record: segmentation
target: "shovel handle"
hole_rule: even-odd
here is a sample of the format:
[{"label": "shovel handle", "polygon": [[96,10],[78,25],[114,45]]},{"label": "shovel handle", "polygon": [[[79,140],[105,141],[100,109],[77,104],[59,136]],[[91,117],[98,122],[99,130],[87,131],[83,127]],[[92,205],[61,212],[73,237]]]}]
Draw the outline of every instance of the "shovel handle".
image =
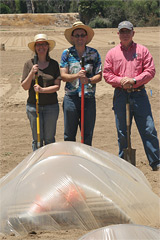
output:
[{"label": "shovel handle", "polygon": [[[84,143],[84,84],[82,84],[81,93],[81,143]],[[84,69],[84,56],[82,56],[81,69],[85,70]]]},{"label": "shovel handle", "polygon": [[[37,126],[37,148],[40,148],[40,125],[39,110],[39,94],[40,93],[36,92],[36,112],[37,118],[36,116]],[[36,72],[35,75],[35,84],[39,85],[38,84],[38,72]],[[34,64],[37,64],[38,62],[38,58],[37,54],[35,54],[34,59]]]},{"label": "shovel handle", "polygon": [[128,101],[127,100],[126,107],[126,118],[127,132],[127,140],[128,148],[131,148],[131,144],[130,133],[130,106]]},{"label": "shovel handle", "polygon": [[124,150],[124,159],[129,162],[133,165],[135,166],[136,164],[135,156],[136,152],[136,150],[131,148],[131,143],[130,128],[130,111],[129,96],[127,96],[126,109],[126,119],[127,135],[127,143],[128,147],[125,149]]},{"label": "shovel handle", "polygon": [[130,107],[128,102],[126,105],[126,122],[127,126],[130,126]]}]

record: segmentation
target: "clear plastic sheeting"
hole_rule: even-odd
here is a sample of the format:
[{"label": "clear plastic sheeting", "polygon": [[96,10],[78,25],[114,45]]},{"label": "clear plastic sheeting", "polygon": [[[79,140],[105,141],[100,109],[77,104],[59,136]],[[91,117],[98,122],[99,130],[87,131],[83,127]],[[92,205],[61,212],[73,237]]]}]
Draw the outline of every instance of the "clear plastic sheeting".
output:
[{"label": "clear plastic sheeting", "polygon": [[86,234],[77,240],[128,240],[159,240],[160,238],[160,231],[157,229],[145,226],[132,224],[121,224],[117,225],[113,225],[106,227],[102,227],[104,228],[97,229]]},{"label": "clear plastic sheeting", "polygon": [[71,229],[76,228],[90,230],[113,224],[119,224],[132,223],[145,225],[158,224],[159,220],[158,206],[159,202],[158,196],[152,192],[150,185],[142,172],[132,165],[124,160],[109,153],[77,142],[60,142],[45,146],[30,154],[14,169],[0,180],[0,233],[7,234],[14,233],[17,235],[24,235],[33,230],[47,230],[51,231],[61,229]]}]

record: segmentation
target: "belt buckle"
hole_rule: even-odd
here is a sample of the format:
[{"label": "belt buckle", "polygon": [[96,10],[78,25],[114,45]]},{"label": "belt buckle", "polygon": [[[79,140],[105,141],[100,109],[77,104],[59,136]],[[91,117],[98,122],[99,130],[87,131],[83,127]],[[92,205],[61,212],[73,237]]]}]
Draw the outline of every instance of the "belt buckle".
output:
[{"label": "belt buckle", "polygon": [[127,92],[130,93],[134,91],[132,87],[131,89],[127,89]]},{"label": "belt buckle", "polygon": [[143,89],[141,88],[142,89],[137,89],[138,93],[139,92]]},{"label": "belt buckle", "polygon": [[139,92],[145,87],[140,87],[142,88],[133,88],[125,90],[129,93],[134,92]]}]

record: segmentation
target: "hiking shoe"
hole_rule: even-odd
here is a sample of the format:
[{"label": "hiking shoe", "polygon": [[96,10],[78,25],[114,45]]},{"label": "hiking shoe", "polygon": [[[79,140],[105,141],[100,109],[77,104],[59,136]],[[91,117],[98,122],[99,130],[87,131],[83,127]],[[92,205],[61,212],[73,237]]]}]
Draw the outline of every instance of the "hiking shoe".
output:
[{"label": "hiking shoe", "polygon": [[160,171],[160,164],[159,164],[153,168],[153,171]]}]

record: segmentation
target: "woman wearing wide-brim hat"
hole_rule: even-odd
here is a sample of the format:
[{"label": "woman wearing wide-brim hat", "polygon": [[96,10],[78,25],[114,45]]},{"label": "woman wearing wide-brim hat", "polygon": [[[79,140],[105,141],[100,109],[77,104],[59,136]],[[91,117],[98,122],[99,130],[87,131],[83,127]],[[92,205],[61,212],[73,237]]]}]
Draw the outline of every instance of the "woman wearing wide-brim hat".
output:
[{"label": "woman wearing wide-brim hat", "polygon": [[[101,58],[97,50],[86,45],[91,42],[94,35],[93,29],[79,21],[74,23],[72,27],[65,30],[64,35],[66,39],[72,46],[64,50],[61,57],[60,66],[61,76],[63,81],[66,82],[65,89],[65,94],[63,102],[64,122],[64,141],[76,141],[77,128],[80,126],[81,118],[81,89],[83,83],[84,85],[84,143],[88,145],[92,145],[92,140],[95,123],[96,115],[96,107],[95,98],[96,84],[101,81],[102,75],[102,69]],[[85,70],[81,69],[81,65],[82,55],[84,58],[84,69]]]},{"label": "woman wearing wide-brim hat", "polygon": [[[21,84],[24,89],[28,91],[28,96],[26,109],[28,118],[29,118],[32,134],[33,140],[32,145],[32,149],[35,150],[37,149],[37,139],[36,108],[36,91],[39,95],[39,107],[40,129],[40,146],[55,142],[56,126],[59,113],[59,106],[58,101],[57,92],[60,88],[60,74],[59,65],[57,61],[49,57],[49,52],[52,51],[55,46],[55,40],[50,40],[46,34],[37,34],[34,38],[34,40],[28,44],[29,49],[38,56],[38,61],[36,65],[33,58],[27,61],[24,65],[23,74]],[[35,75],[38,71],[38,84],[35,84]]]}]

